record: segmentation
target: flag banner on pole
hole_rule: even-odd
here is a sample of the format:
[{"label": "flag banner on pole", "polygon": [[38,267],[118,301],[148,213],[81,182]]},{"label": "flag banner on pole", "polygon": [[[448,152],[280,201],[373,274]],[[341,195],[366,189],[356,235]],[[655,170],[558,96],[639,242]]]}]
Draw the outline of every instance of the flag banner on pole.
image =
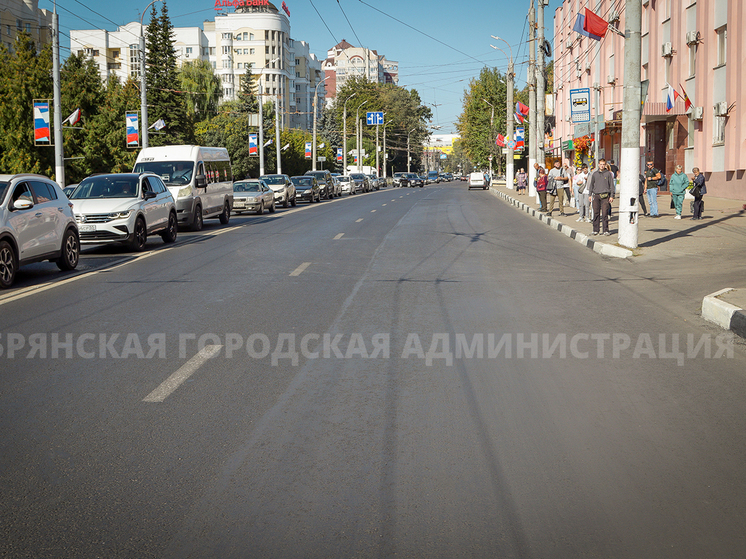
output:
[{"label": "flag banner on pole", "polygon": [[325,143],[323,143],[318,146],[319,149],[323,149],[325,147]]},{"label": "flag banner on pole", "polygon": [[515,113],[514,116],[515,122],[518,124],[523,124],[525,119],[525,118],[522,114],[518,113]]},{"label": "flag banner on pole", "polygon": [[51,145],[50,123],[50,115],[49,104],[48,100],[43,102],[33,102],[34,126],[34,133],[35,143],[45,143]]},{"label": "flag banner on pole", "polygon": [[311,159],[312,157],[312,143],[310,142],[306,142],[305,145],[305,158],[307,159]]},{"label": "flag banner on pole", "polygon": [[667,84],[666,112],[669,112],[674,108],[675,101],[678,96],[678,92],[669,84]]},{"label": "flag banner on pole", "polygon": [[515,132],[515,150],[521,150],[525,147],[524,136],[524,127],[518,127]]},{"label": "flag banner on pole", "polygon": [[588,32],[590,38],[598,37],[597,41],[604,36],[608,28],[608,23],[603,19],[587,8],[585,8],[585,13],[584,30]]},{"label": "flag banner on pole", "polygon": [[273,143],[273,141],[274,140],[270,139],[263,145],[263,148],[265,148]]},{"label": "flag banner on pole", "polygon": [[164,128],[165,128],[166,124],[164,120],[162,119],[158,119],[154,124],[149,127],[149,129],[153,128],[157,131],[159,131]]},{"label": "flag banner on pole", "polygon": [[73,113],[64,120],[63,120],[62,124],[68,123],[71,126],[73,126],[79,122],[81,117],[80,109],[78,107]]},{"label": "flag banner on pole", "polygon": [[505,138],[502,134],[498,134],[495,141],[496,145],[503,147],[505,147]]},{"label": "flag banner on pole", "polygon": [[573,30],[582,35],[598,41],[600,41],[601,37],[596,35],[592,35],[592,34],[585,30],[585,18],[580,12],[577,16],[575,23],[573,27]]},{"label": "flag banner on pole", "polygon": [[338,148],[337,151],[337,162],[342,162],[343,160],[343,150],[342,148]]},{"label": "flag banner on pole", "polygon": [[287,143],[286,145],[282,147],[282,151],[284,151],[288,148],[290,147],[290,143]]},{"label": "flag banner on pole", "polygon": [[682,91],[681,97],[683,98],[685,105],[685,110],[687,113],[691,111],[692,105],[693,105],[685,91],[682,85],[680,83],[681,93]]},{"label": "flag banner on pole", "polygon": [[516,103],[516,112],[517,114],[521,114],[525,117],[529,114],[530,108],[524,104],[519,101],[519,102]]},{"label": "flag banner on pole", "polygon": [[249,133],[249,156],[259,156],[258,145],[258,134],[254,133]]},{"label": "flag banner on pole", "polygon": [[140,145],[139,128],[139,118],[138,113],[126,113],[126,136],[127,138],[126,143],[127,147],[137,147]]}]

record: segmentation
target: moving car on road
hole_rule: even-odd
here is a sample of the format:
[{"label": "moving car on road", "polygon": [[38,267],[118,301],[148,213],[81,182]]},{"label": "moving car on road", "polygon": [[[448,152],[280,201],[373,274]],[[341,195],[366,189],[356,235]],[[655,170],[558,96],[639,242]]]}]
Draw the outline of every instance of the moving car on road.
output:
[{"label": "moving car on road", "polygon": [[350,176],[353,181],[355,181],[356,189],[361,190],[364,192],[369,192],[371,189],[370,183],[368,178],[365,174],[359,173],[351,173]]},{"label": "moving car on road", "polygon": [[276,209],[275,193],[262,179],[248,179],[241,181],[236,181],[233,186],[233,209],[235,213],[242,213],[248,211],[255,211],[259,216],[263,214],[265,209],[268,209],[270,213],[274,213]]},{"label": "moving car on road", "polygon": [[480,172],[473,172],[469,174],[468,185],[468,189],[475,188],[481,188],[487,191],[488,186],[485,180],[484,174]]},{"label": "moving car on road", "polygon": [[321,201],[321,192],[317,177],[310,175],[293,176],[291,179],[296,189],[296,200],[301,201],[307,201],[310,203]]},{"label": "moving car on road", "polygon": [[50,179],[41,175],[28,174],[0,175],[0,288],[9,288],[13,283],[17,270],[24,265],[45,260],[54,261],[61,270],[71,270],[77,267],[79,259],[79,235],[71,204],[57,184]]},{"label": "moving car on road", "polygon": [[123,243],[136,252],[144,250],[148,235],[159,234],[165,243],[174,243],[177,235],[177,216],[174,198],[161,179],[153,173],[122,173],[94,175],[82,180],[71,197],[82,244]]},{"label": "moving car on road", "polygon": [[318,170],[316,171],[308,171],[304,174],[308,176],[313,176],[317,179],[321,193],[321,198],[331,199],[337,195],[341,195],[341,186],[336,185],[330,173],[328,170]]},{"label": "moving car on road", "polygon": [[262,175],[259,179],[264,181],[267,186],[274,191],[275,200],[275,204],[280,203],[285,208],[296,205],[295,196],[295,188],[288,175],[282,174],[272,174],[270,175]]}]

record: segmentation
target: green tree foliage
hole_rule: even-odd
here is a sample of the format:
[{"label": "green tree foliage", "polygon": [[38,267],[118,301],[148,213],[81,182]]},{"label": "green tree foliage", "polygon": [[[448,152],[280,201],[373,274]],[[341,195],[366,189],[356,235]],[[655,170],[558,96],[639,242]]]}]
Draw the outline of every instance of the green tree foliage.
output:
[{"label": "green tree foliage", "polygon": [[149,134],[150,145],[188,144],[194,142],[194,122],[188,117],[186,107],[186,95],[178,88],[181,87],[177,69],[173,27],[169,19],[167,6],[165,0],[162,5],[160,17],[158,17],[154,5],[151,14],[151,20],[146,30],[146,67],[148,114],[149,124],[163,118],[167,126],[160,134]]},{"label": "green tree foliage", "polygon": [[[463,148],[467,156],[477,165],[481,167],[487,167],[489,154],[494,156],[498,155],[495,139],[498,133],[506,135],[506,104],[507,90],[504,75],[495,68],[483,68],[478,78],[472,79],[463,97],[464,107],[456,125],[461,137]],[[494,119],[491,126],[492,107],[487,102],[491,103],[494,107]],[[495,161],[499,161],[503,158],[497,157]]]},{"label": "green tree foliage", "polygon": [[[52,176],[54,161],[54,148],[50,146],[34,146],[33,99],[52,99],[52,86],[51,73],[52,69],[51,48],[48,44],[39,52],[28,34],[19,31],[11,53],[5,46],[0,47],[0,173],[12,173],[31,172]],[[50,109],[50,133],[53,137],[53,120]]]},{"label": "green tree foliage", "polygon": [[[100,78],[96,64],[91,58],[71,54],[65,62],[61,69],[61,95],[63,119],[70,115],[76,108],[81,110],[81,121],[76,125],[77,129],[68,126],[63,126],[64,153],[66,158],[70,158],[65,164],[65,177],[68,184],[79,182],[93,171],[91,164],[97,165],[98,158],[86,157],[87,142],[89,137],[87,130],[105,103],[106,93]],[[119,128],[124,127],[123,118]],[[76,159],[83,156],[86,159]]]},{"label": "green tree foliage", "polygon": [[222,86],[219,78],[215,73],[210,62],[206,60],[197,60],[185,63],[180,67],[179,75],[181,90],[185,92],[185,105],[188,116],[194,122],[214,117],[218,111],[218,105],[222,95]]}]

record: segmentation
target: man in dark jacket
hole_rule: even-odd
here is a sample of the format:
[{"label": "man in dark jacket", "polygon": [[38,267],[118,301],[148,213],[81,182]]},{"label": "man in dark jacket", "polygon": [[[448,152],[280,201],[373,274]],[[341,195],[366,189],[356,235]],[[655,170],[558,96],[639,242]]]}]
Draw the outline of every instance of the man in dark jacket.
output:
[{"label": "man in dark jacket", "polygon": [[600,222],[603,218],[603,234],[607,236],[610,235],[608,225],[610,205],[613,201],[615,190],[615,180],[612,173],[607,167],[605,159],[599,159],[598,164],[598,170],[592,173],[588,181],[588,192],[591,199],[593,211],[593,235],[598,235]]}]

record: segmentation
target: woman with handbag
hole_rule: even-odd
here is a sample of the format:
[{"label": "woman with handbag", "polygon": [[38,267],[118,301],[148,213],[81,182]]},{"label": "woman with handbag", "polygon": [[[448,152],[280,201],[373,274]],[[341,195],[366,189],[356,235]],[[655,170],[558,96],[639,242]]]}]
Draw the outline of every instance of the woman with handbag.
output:
[{"label": "woman with handbag", "polygon": [[703,206],[704,206],[702,198],[707,191],[704,176],[700,171],[698,167],[694,167],[692,171],[694,175],[693,182],[694,183],[691,192],[694,197],[693,208],[693,220],[702,220]]},{"label": "woman with handbag", "polygon": [[573,180],[575,198],[578,211],[578,215],[577,222],[590,222],[590,202],[586,186],[588,175],[588,170],[587,165],[583,165],[582,167],[575,176]]},{"label": "woman with handbag", "polygon": [[536,183],[536,190],[540,200],[540,205],[539,212],[546,212],[547,204],[547,177],[546,172],[543,168],[539,166],[538,169],[539,174]]}]

